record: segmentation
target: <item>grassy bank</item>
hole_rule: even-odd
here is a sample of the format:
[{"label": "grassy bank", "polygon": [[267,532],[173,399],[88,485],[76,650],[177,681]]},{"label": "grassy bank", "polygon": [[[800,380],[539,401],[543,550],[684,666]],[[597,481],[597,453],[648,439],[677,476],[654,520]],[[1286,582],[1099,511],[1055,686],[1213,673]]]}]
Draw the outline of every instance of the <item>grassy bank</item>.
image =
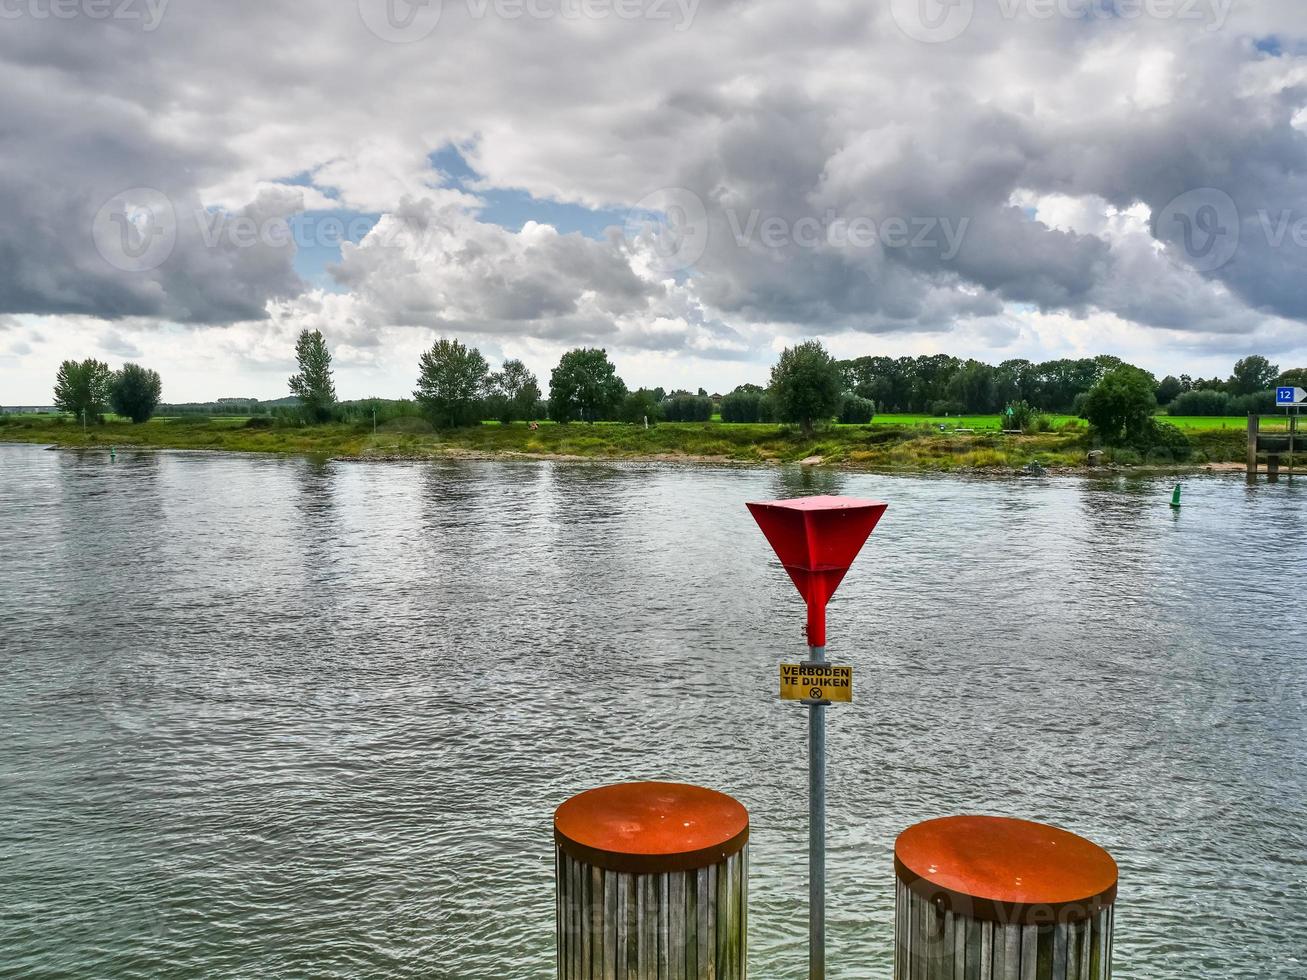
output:
[{"label": "grassy bank", "polygon": [[[319,455],[362,460],[419,459],[461,456],[703,460],[753,463],[792,462],[820,456],[824,464],[925,471],[1012,470],[1036,461],[1048,468],[1081,467],[1092,444],[1083,424],[1070,424],[1060,431],[1027,435],[1002,435],[990,417],[967,433],[940,432],[939,424],[957,425],[969,420],[953,419],[910,424],[882,418],[871,426],[833,426],[810,437],[775,424],[663,423],[651,428],[618,424],[568,425],[543,424],[534,432],[522,423],[509,426],[490,424],[447,432],[436,432],[419,419],[399,419],[373,432],[370,424],[333,424],[316,427],[251,428],[243,418],[197,418],[155,419],[140,426],[114,420],[86,429],[69,418],[39,417],[0,417],[0,441],[43,443],[67,447],[138,447]],[[1195,451],[1191,464],[1239,461],[1244,450],[1243,430],[1191,427],[1187,433]],[[1108,464],[1169,466],[1175,461],[1164,454],[1141,454],[1132,450],[1107,450],[1103,461]]]}]

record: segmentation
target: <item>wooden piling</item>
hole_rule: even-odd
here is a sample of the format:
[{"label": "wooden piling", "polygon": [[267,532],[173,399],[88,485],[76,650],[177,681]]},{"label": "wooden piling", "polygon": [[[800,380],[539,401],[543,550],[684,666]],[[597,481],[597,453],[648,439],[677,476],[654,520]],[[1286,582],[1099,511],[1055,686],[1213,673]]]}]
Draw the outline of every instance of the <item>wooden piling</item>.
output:
[{"label": "wooden piling", "polygon": [[651,782],[613,785],[579,794],[558,807],[555,816],[558,978],[565,980],[747,980],[747,942],[748,814],[744,807],[729,796],[693,785]]},{"label": "wooden piling", "polygon": [[1256,477],[1258,469],[1258,439],[1260,424],[1260,417],[1251,414],[1248,418],[1247,451],[1247,476]]},{"label": "wooden piling", "polygon": [[1110,980],[1113,918],[1118,876],[1116,864],[1106,851],[1076,835],[1040,824],[995,817],[959,817],[928,821],[903,832],[895,846],[895,865],[897,878],[895,980]]}]

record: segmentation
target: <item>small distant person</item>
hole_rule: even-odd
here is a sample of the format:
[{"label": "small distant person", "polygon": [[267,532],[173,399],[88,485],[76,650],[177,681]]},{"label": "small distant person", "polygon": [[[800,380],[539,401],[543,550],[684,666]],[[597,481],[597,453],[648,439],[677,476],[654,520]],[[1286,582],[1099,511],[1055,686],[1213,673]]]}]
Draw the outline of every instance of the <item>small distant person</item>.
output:
[{"label": "small distant person", "polygon": [[533,420],[529,424],[529,431],[537,431],[539,428],[539,423]]}]

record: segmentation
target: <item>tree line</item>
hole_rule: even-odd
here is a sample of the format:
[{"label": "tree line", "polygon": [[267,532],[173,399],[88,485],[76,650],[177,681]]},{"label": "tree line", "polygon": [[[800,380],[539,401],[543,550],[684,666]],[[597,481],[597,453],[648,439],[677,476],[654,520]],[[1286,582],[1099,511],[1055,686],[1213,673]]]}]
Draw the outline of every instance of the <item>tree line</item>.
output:
[{"label": "tree line", "polygon": [[[1007,360],[997,365],[945,355],[894,358],[869,356],[841,362],[849,390],[874,402],[880,412],[946,415],[997,413],[1013,403],[1025,402],[1040,412],[1080,415],[1086,395],[1110,371],[1126,364],[1119,358],[1108,355],[1079,359],[1060,359],[1037,363],[1022,359]],[[1307,377],[1307,367],[1283,372],[1262,355],[1251,355],[1238,361],[1227,379],[1166,376],[1159,381],[1147,372],[1158,405],[1175,415],[1239,415],[1272,410],[1276,385],[1301,384]]]},{"label": "tree line", "polygon": [[[1174,415],[1240,415],[1273,410],[1276,385],[1307,385],[1307,367],[1284,371],[1260,354],[1239,359],[1228,378],[1156,377],[1113,356],[1033,362],[1018,358],[995,365],[944,355],[834,359],[817,340],[783,350],[766,386],[743,383],[724,395],[657,388],[628,389],[603,348],[578,348],[565,352],[551,372],[547,393],[521,360],[508,359],[495,371],[478,349],[443,337],[421,354],[412,400],[338,401],[330,351],[322,332],[304,330],[295,343],[298,372],[288,380],[292,403],[259,403],[271,415],[310,424],[423,417],[435,428],[455,428],[493,419],[506,424],[548,419],[561,423],[611,421],[631,423],[707,422],[717,415],[726,423],[780,422],[796,424],[805,432],[828,422],[869,424],[877,413],[924,413],[936,416],[1005,414],[1006,427],[1027,430],[1039,425],[1043,413],[1075,414],[1119,438],[1137,437],[1160,408]],[[138,423],[147,420],[160,407],[161,381],[157,372],[131,363],[116,372],[100,361],[63,362],[55,386],[55,406],[78,417],[98,419],[109,409]],[[262,418],[251,424],[275,424],[275,418]]]},{"label": "tree line", "polygon": [[[776,421],[795,423],[808,433],[817,425],[833,419],[864,424],[873,420],[874,404],[848,390],[841,365],[815,340],[784,350],[772,372],[769,388],[745,385],[716,400],[701,388],[697,393],[659,388],[629,390],[603,348],[577,348],[565,352],[551,372],[547,397],[534,374],[520,360],[508,359],[494,372],[480,351],[455,339],[442,338],[420,356],[413,402],[385,403],[381,419],[411,414],[422,416],[436,428],[455,428],[493,419],[506,424],[546,419],[560,423],[613,421],[647,425],[661,421],[708,422],[720,409],[723,422]],[[359,412],[377,411],[383,403],[338,403],[332,378],[331,355],[320,331],[303,331],[296,345],[299,372],[290,378],[289,388],[298,397],[301,420],[312,423],[359,419]]]}]

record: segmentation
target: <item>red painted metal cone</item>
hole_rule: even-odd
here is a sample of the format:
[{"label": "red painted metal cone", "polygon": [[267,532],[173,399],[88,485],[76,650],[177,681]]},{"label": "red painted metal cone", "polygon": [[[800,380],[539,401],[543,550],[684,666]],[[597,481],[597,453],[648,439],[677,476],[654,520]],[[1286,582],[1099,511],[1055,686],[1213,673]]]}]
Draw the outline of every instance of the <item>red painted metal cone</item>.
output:
[{"label": "red painted metal cone", "polygon": [[798,499],[747,503],[748,507],[808,606],[808,643],[812,646],[825,646],[825,609],[851,564],[888,506],[882,502],[832,496],[818,496]]}]

